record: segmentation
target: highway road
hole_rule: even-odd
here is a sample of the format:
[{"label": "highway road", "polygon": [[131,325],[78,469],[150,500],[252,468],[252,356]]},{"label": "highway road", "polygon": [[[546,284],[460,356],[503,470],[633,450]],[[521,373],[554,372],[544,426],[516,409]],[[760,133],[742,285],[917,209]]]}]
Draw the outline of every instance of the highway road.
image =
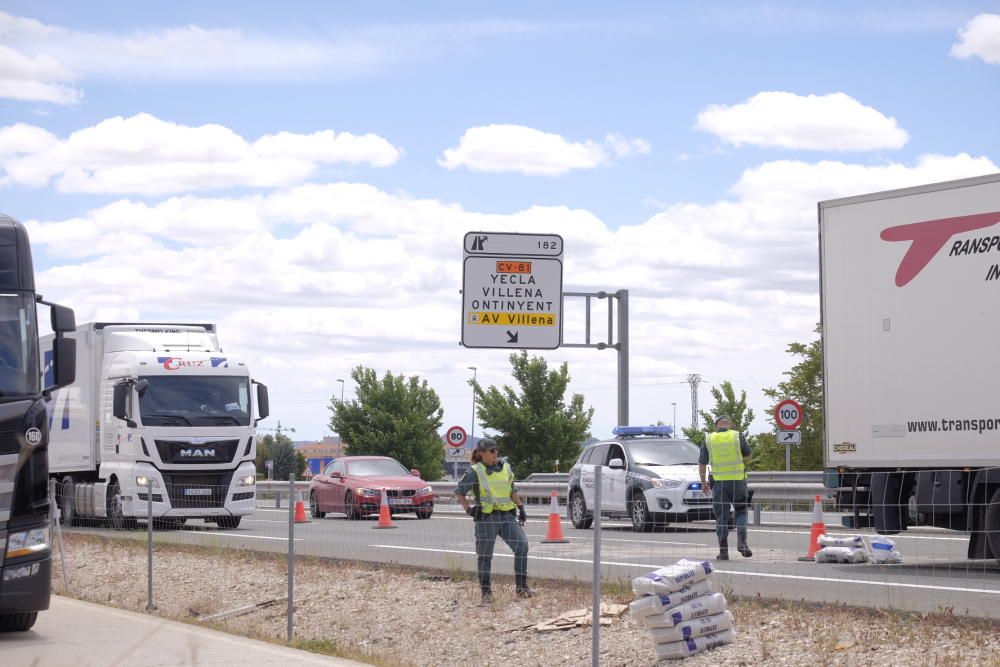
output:
[{"label": "highway road", "polygon": [[[799,562],[808,548],[810,513],[764,513],[762,526],[751,526],[750,542],[755,554],[748,560],[734,552],[730,561],[716,563],[721,589],[740,595],[898,609],[919,612],[947,612],[1000,619],[1000,565],[995,561],[966,561],[967,536],[931,529],[913,531],[893,537],[907,562],[900,565],[846,565]],[[475,570],[471,519],[449,507],[441,505],[429,521],[405,515],[394,517],[395,530],[374,530],[375,520],[350,521],[338,514],[295,525],[295,547],[298,554],[445,569]],[[675,524],[653,533],[633,533],[629,523],[605,520],[601,533],[601,578],[607,581],[625,580],[682,558],[713,559],[717,552],[713,522]],[[245,517],[239,529],[223,530],[196,520],[179,530],[157,530],[156,541],[239,548],[287,553],[288,510],[261,506],[256,515]],[[530,576],[591,581],[594,545],[593,530],[577,530],[562,519],[568,544],[543,544],[547,520],[540,505],[525,528],[530,540],[529,569]],[[505,545],[498,541],[493,572],[511,574],[513,557]],[[75,528],[74,532],[116,534],[101,528]],[[144,531],[117,534],[145,541]],[[827,525],[828,533],[849,534],[838,526]]]}]

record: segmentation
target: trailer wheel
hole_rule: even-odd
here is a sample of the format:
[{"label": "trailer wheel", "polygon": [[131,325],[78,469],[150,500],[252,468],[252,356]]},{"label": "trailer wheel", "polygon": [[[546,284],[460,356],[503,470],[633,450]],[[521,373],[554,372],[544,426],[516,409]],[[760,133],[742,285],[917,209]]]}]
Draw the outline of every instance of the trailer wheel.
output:
[{"label": "trailer wheel", "polygon": [[123,511],[121,490],[117,478],[109,484],[107,491],[107,499],[106,512],[109,525],[115,530],[131,530],[135,528],[136,524],[136,519],[131,517],[126,517]]},{"label": "trailer wheel", "polygon": [[995,558],[1000,564],[1000,487],[996,487],[988,504],[984,519],[984,526],[986,534],[987,545]]},{"label": "trailer wheel", "polygon": [[0,614],[0,632],[17,632],[26,631],[34,625],[37,618],[37,612],[21,612],[23,613],[4,614]]}]

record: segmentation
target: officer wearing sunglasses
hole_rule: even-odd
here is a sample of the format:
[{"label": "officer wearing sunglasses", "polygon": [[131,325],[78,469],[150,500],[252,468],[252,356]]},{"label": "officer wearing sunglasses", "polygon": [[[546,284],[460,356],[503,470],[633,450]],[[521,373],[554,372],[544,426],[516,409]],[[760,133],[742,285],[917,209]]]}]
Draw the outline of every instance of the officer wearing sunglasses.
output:
[{"label": "officer wearing sunglasses", "polygon": [[[483,438],[478,443],[472,455],[472,466],[456,487],[457,501],[474,520],[478,572],[483,604],[492,603],[491,567],[496,538],[501,537],[514,552],[514,566],[517,596],[524,598],[532,597],[533,591],[527,585],[527,565],[528,543],[523,527],[527,517],[514,483],[514,476],[508,463],[500,459],[497,444],[493,439]],[[471,505],[467,496],[471,491],[475,497],[475,505]]]}]

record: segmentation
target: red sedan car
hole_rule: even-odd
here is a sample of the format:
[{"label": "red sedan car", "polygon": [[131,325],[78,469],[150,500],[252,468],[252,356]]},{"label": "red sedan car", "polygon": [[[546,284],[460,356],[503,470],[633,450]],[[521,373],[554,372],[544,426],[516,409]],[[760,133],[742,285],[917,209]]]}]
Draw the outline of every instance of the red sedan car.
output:
[{"label": "red sedan car", "polygon": [[354,520],[379,512],[383,489],[387,495],[391,514],[415,512],[419,519],[431,518],[434,506],[433,491],[429,484],[421,479],[418,470],[407,470],[394,458],[378,456],[348,456],[334,460],[319,474],[314,476],[310,482],[309,504],[312,517],[323,518],[327,512],[345,513],[348,519]]}]

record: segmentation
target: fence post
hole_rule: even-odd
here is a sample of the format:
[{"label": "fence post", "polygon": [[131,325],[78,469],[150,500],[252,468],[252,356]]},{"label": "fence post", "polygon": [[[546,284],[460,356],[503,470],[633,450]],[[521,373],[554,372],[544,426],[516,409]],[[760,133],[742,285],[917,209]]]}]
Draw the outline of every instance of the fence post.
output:
[{"label": "fence post", "polygon": [[288,520],[288,552],[287,575],[288,586],[287,599],[287,640],[291,641],[293,636],[294,574],[294,507],[295,503],[290,500],[293,498],[295,479],[295,473],[289,473],[289,501],[288,505],[289,509]]},{"label": "fence post", "polygon": [[600,641],[600,631],[601,583],[600,579],[601,551],[601,504],[602,500],[601,487],[601,474],[602,466],[598,465],[594,467],[595,474],[594,489],[593,528],[594,534],[592,584],[593,592],[592,627],[592,667],[599,667]]},{"label": "fence post", "polygon": [[50,515],[54,526],[54,530],[59,543],[59,551],[65,591],[69,592],[67,568],[64,545],[61,532],[61,511],[58,505],[55,488],[57,483],[54,479],[50,479],[49,487],[50,505]]},{"label": "fence post", "polygon": [[147,528],[147,600],[146,611],[151,611],[155,609],[153,602],[153,506],[152,502],[153,478],[150,474],[147,478]]}]

